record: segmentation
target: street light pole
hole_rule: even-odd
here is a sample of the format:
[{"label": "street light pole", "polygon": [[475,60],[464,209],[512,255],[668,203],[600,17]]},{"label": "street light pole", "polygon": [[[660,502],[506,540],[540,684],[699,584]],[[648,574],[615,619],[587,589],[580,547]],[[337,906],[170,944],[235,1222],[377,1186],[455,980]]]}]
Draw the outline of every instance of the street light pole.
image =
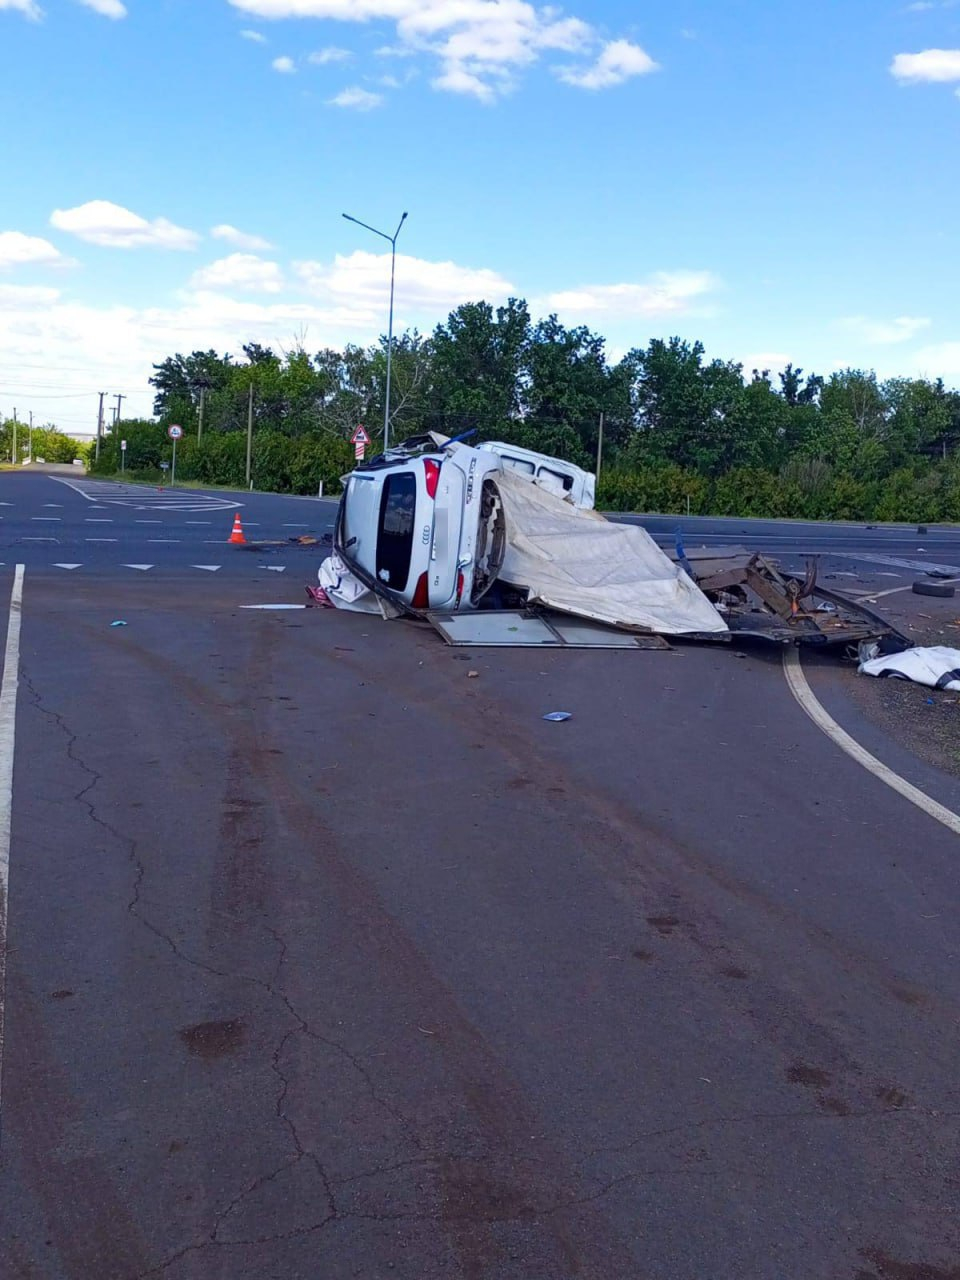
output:
[{"label": "street light pole", "polygon": [[393,326],[396,245],[398,237],[408,215],[405,210],[395,233],[391,236],[345,213],[341,215],[347,220],[357,224],[386,240],[391,244],[391,277],[388,328],[388,339],[384,423],[384,453],[389,447],[390,408]]}]

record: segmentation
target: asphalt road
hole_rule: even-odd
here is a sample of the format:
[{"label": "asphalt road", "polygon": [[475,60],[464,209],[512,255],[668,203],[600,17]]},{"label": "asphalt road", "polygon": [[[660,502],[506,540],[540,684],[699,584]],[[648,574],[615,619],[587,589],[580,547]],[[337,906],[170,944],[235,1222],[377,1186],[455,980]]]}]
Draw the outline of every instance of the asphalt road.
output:
[{"label": "asphalt road", "polygon": [[[225,548],[220,572],[191,570],[194,542],[154,544],[108,504],[119,539],[67,572],[17,539],[50,497],[54,480],[0,475],[1,508],[0,635],[5,634],[13,562],[26,562],[13,810],[0,1177],[0,1277],[36,1280],[348,1280],[952,1280],[959,1275],[957,1030],[960,993],[957,839],[838,752],[793,703],[774,653],[694,648],[634,653],[447,650],[429,629],[326,611],[246,612],[240,603],[297,600],[302,551],[281,553],[287,574],[263,572],[256,555]],[[828,706],[877,753],[944,804],[960,809],[960,786],[857,717],[834,668],[811,664],[807,673]],[[298,500],[252,498],[240,512],[276,534],[289,510],[330,511]],[[79,562],[88,502],[57,530]],[[159,544],[154,571],[123,568]],[[172,538],[187,513],[160,515]],[[556,708],[574,713],[566,725],[541,720]]]},{"label": "asphalt road", "polygon": [[[0,474],[0,550],[7,563],[24,562],[29,569],[62,577],[65,573],[127,576],[142,573],[199,577],[214,573],[262,576],[261,564],[284,564],[305,559],[299,550],[291,551],[291,540],[303,536],[322,537],[332,531],[336,501],[260,494],[233,494],[119,484],[63,474],[63,469]],[[240,512],[247,548],[228,545],[236,512]],[[315,549],[309,555],[315,579]]]}]

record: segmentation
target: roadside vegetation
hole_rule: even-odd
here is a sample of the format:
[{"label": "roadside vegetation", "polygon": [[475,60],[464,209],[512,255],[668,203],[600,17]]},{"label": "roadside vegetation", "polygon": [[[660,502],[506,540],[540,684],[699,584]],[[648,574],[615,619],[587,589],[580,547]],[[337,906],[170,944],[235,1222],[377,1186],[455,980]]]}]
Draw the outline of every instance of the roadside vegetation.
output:
[{"label": "roadside vegetation", "polygon": [[[40,459],[52,463],[71,463],[76,459],[86,460],[87,446],[64,434],[51,424],[35,427],[31,433],[27,423],[20,421],[14,424],[13,418],[0,422],[0,463],[10,465],[20,465],[30,457],[30,443],[32,434],[32,456],[34,460]],[[16,438],[16,448],[14,452],[14,438]]]},{"label": "roadside vegetation", "polygon": [[[900,377],[881,382],[870,370],[846,369],[826,377],[791,366],[779,374],[706,357],[702,344],[675,338],[651,341],[615,362],[608,359],[603,337],[585,327],[567,328],[553,316],[535,323],[522,299],[501,306],[463,304],[428,337],[411,331],[394,340],[391,402],[393,442],[433,429],[452,436],[476,429],[479,439],[503,439],[595,468],[602,419],[603,457],[598,505],[609,509],[725,515],[864,520],[960,521],[960,394],[940,382]],[[186,432],[176,451],[179,480],[245,488],[246,435],[252,388],[253,422],[252,480],[256,489],[298,493],[337,492],[340,477],[354,465],[349,436],[361,423],[381,446],[386,366],[386,341],[371,347],[279,352],[249,343],[240,362],[212,351],[170,355],[154,366],[155,420],[123,421],[105,437],[96,473],[120,472],[120,438],[127,439],[126,467],[132,478],[159,479],[171,452],[166,426],[178,422]]]}]

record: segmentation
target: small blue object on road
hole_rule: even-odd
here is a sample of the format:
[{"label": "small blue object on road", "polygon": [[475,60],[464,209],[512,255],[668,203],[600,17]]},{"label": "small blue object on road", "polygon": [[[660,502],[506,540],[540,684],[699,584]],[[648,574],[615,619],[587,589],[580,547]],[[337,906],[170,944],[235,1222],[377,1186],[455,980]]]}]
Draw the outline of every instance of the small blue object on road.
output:
[{"label": "small blue object on road", "polygon": [[120,620],[115,620],[109,625],[113,628],[120,627],[124,627],[128,625],[126,621]]},{"label": "small blue object on road", "polygon": [[557,723],[566,721],[572,718],[572,713],[568,712],[553,712],[542,716],[545,721]]}]

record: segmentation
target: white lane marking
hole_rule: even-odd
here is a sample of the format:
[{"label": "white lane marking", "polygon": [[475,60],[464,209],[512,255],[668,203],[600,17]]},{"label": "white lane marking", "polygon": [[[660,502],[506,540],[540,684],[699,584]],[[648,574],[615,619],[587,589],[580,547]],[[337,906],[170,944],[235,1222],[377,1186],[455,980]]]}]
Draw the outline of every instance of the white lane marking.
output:
[{"label": "white lane marking", "polygon": [[72,481],[56,477],[50,477],[70,488],[89,502],[93,503],[94,499],[91,495],[87,493]]},{"label": "white lane marking", "polygon": [[151,570],[154,566],[150,564],[127,564],[122,567],[127,567],[135,570],[144,571]]},{"label": "white lane marking", "polygon": [[283,525],[282,527],[287,528],[310,528],[310,524],[292,524],[288,523]]},{"label": "white lane marking", "polygon": [[279,572],[281,573],[285,571],[285,566],[273,566],[261,565],[260,568],[268,571]]},{"label": "white lane marking", "polygon": [[928,572],[932,570],[950,576],[960,575],[960,566],[940,564],[890,556],[868,553],[851,553],[849,559],[881,564],[897,568],[904,568],[920,572]]},{"label": "white lane marking", "polygon": [[16,504],[14,504],[9,502],[0,502],[0,506],[9,507],[11,507]]},{"label": "white lane marking", "polygon": [[57,563],[52,566],[65,570],[74,570],[83,566],[80,564]]},{"label": "white lane marking", "polygon": [[193,521],[189,520],[184,522],[187,525],[199,525],[208,526],[213,522],[209,521]]},{"label": "white lane marking", "polygon": [[37,536],[23,536],[20,541],[29,541],[58,542],[58,539],[53,537]]},{"label": "white lane marking", "polygon": [[84,539],[86,542],[105,543],[115,543],[119,541],[117,538],[89,537]]},{"label": "white lane marking", "polygon": [[48,522],[61,522],[61,517],[32,517],[31,521]]},{"label": "white lane marking", "polygon": [[260,610],[280,611],[291,610],[302,610],[307,608],[308,605],[279,603],[279,604],[242,605],[239,607],[243,609]]},{"label": "white lane marking", "polygon": [[[911,585],[888,589],[881,592],[869,592],[860,596],[859,599],[866,603],[871,603],[888,596],[903,592],[912,591],[912,583]],[[957,579],[940,579],[938,580],[946,585],[955,585]]]},{"label": "white lane marking", "polygon": [[139,519],[135,521],[135,523],[144,524],[161,524],[164,522],[160,520],[144,519]]},{"label": "white lane marking", "polygon": [[903,797],[956,834],[960,835],[960,816],[934,800],[873,756],[832,718],[816,697],[806,679],[796,648],[784,652],[783,663],[785,678],[794,697],[813,722],[841,749],[865,769]]},{"label": "white lane marking", "polygon": [[50,509],[56,508],[57,509],[62,509],[64,504],[52,503],[46,503],[42,505],[45,509],[49,508]]},{"label": "white lane marking", "polygon": [[113,518],[96,517],[89,518],[85,518],[85,523],[113,523]]},{"label": "white lane marking", "polygon": [[211,572],[219,571],[221,567],[220,565],[194,565],[190,567],[200,570],[203,570]]},{"label": "white lane marking", "polygon": [[2,1081],[5,1014],[5,995],[9,881],[16,715],[23,585],[25,567],[21,564],[16,566],[10,604],[2,683],[0,687],[0,1086]]},{"label": "white lane marking", "polygon": [[169,539],[161,538],[159,539],[148,539],[148,543],[178,543],[182,540],[178,539]]}]

